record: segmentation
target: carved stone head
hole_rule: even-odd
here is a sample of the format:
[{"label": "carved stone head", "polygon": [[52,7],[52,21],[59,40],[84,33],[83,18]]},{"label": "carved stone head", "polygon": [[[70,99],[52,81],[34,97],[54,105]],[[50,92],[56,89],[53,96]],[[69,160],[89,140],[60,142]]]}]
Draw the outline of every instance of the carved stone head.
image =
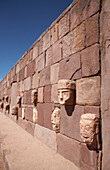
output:
[{"label": "carved stone head", "polygon": [[83,141],[84,142],[90,146],[93,146],[91,147],[96,148],[99,142],[99,119],[97,115],[96,114],[86,113],[88,114],[84,114],[81,116],[80,123],[80,131],[81,137]]},{"label": "carved stone head", "polygon": [[60,130],[60,110],[57,106],[53,112],[52,111],[51,117],[51,121],[53,129],[57,134]]},{"label": "carved stone head", "polygon": [[75,102],[75,89],[76,85],[75,87],[75,82],[71,80],[61,79],[63,80],[59,80],[58,83],[58,95],[59,103],[62,105],[73,105]]},{"label": "carved stone head", "polygon": [[14,106],[13,105],[11,112],[12,115],[17,115],[18,113],[18,107]]},{"label": "carved stone head", "polygon": [[37,103],[37,94],[38,96],[37,90],[33,90],[32,93],[32,102],[35,106]]},{"label": "carved stone head", "polygon": [[38,112],[36,108],[33,108],[33,123],[35,123],[36,124],[38,120]]}]

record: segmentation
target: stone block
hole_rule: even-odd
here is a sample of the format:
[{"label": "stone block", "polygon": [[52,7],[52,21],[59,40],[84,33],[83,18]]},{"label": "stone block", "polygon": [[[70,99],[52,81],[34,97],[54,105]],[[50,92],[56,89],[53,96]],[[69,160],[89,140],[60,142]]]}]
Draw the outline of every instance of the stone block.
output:
[{"label": "stone block", "polygon": [[31,77],[29,77],[25,79],[24,82],[24,90],[26,91],[31,89]]},{"label": "stone block", "polygon": [[80,57],[80,53],[76,53],[78,54],[71,55],[71,57],[68,57],[60,61],[59,66],[59,79],[71,79],[73,76],[77,71],[78,70],[81,68]]},{"label": "stone block", "polygon": [[13,78],[13,82],[17,82],[17,75],[14,75]]},{"label": "stone block", "polygon": [[60,154],[64,157],[72,162],[78,167],[80,167],[80,143],[75,140],[72,139],[60,134],[57,134],[57,138],[58,152]]},{"label": "stone block", "polygon": [[43,87],[39,88],[38,89],[38,102],[44,103],[43,102],[43,96],[44,94],[43,89],[44,91]]},{"label": "stone block", "polygon": [[22,117],[22,108],[20,107],[18,107],[18,116],[21,117]]},{"label": "stone block", "polygon": [[99,115],[99,106],[85,106],[84,109],[84,113],[92,113],[97,115],[98,117]]},{"label": "stone block", "polygon": [[45,69],[43,69],[39,74],[39,85],[40,87],[45,86]]},{"label": "stone block", "polygon": [[90,18],[86,20],[86,46],[90,46],[91,45],[98,42],[99,38],[99,13]]},{"label": "stone block", "polygon": [[55,85],[52,85],[51,92],[51,102],[58,103],[59,103],[58,99],[58,95],[57,84],[53,84]]},{"label": "stone block", "polygon": [[24,90],[24,81],[20,81],[19,84],[20,88],[20,92],[23,92]]},{"label": "stone block", "polygon": [[45,86],[44,89],[44,102],[49,103],[47,102],[51,102],[51,85],[47,85],[49,86]]},{"label": "stone block", "polygon": [[49,31],[44,35],[43,40],[43,51],[47,50],[50,46],[50,31]]},{"label": "stone block", "polygon": [[33,122],[33,108],[27,107],[25,109],[25,119],[29,121]]},{"label": "stone block", "polygon": [[33,48],[33,60],[38,57],[38,44],[36,44]]},{"label": "stone block", "polygon": [[51,36],[51,45],[55,43],[58,39],[58,24],[56,24],[51,28],[50,32]]},{"label": "stone block", "polygon": [[45,83],[45,85],[49,85],[50,83],[50,66],[49,66],[45,68],[44,71]]},{"label": "stone block", "polygon": [[36,60],[36,68],[37,72],[40,72],[43,68],[44,70],[45,58],[45,53],[41,54]]},{"label": "stone block", "polygon": [[48,129],[36,124],[35,127],[34,136],[41,140],[43,142],[49,147],[55,151],[57,151],[57,146],[56,137],[56,133]]},{"label": "stone block", "polygon": [[40,74],[36,73],[32,76],[32,86],[33,90],[34,88],[38,88],[39,84],[39,75]]},{"label": "stone block", "polygon": [[59,22],[59,38],[63,37],[65,34],[69,32],[69,13],[67,13]]},{"label": "stone block", "polygon": [[31,123],[33,122],[27,121],[26,125],[25,130],[33,136],[34,136],[35,124]]},{"label": "stone block", "polygon": [[24,70],[25,72],[24,68],[20,70],[19,75],[19,79],[21,82],[24,78]]},{"label": "stone block", "polygon": [[101,77],[97,76],[96,77],[84,78],[76,81],[76,103],[82,105],[99,105],[100,103],[100,78]]},{"label": "stone block", "polygon": [[53,65],[50,67],[50,80],[51,84],[54,84],[58,82],[59,76],[59,63],[57,63]]},{"label": "stone block", "polygon": [[52,61],[52,47],[50,47],[46,52],[46,66],[47,66],[51,65]]},{"label": "stone block", "polygon": [[72,8],[70,12],[71,18],[70,16],[71,30],[73,29],[81,23],[82,21],[96,13],[98,10],[99,12],[100,6],[100,1],[98,0],[79,0]]},{"label": "stone block", "polygon": [[19,94],[19,84],[17,83],[13,83],[11,89],[10,99],[11,98],[10,110],[14,107],[12,106],[16,106],[17,95],[18,97]]},{"label": "stone block", "polygon": [[81,56],[82,68],[82,74],[83,78],[85,76],[90,76],[98,73],[100,69],[99,60],[99,46],[100,45],[96,44],[92,46],[87,48],[81,52]]},{"label": "stone block", "polygon": [[38,124],[42,126],[44,126],[44,118],[43,105],[42,103],[38,103],[37,105],[38,115]]},{"label": "stone block", "polygon": [[33,56],[33,50],[32,48],[29,52],[30,58],[29,57],[30,62],[34,57]]},{"label": "stone block", "polygon": [[60,133],[65,135],[76,140],[81,141],[82,141],[81,137],[80,136],[80,118],[83,113],[84,115],[84,107],[82,106],[75,105],[74,109],[73,106],[61,106],[60,114],[61,114],[60,130]]},{"label": "stone block", "polygon": [[27,78],[27,66],[23,69],[25,69],[24,74],[24,78]]},{"label": "stone block", "polygon": [[43,39],[40,39],[39,43],[38,41],[38,54],[40,55],[43,51]]},{"label": "stone block", "polygon": [[28,104],[28,105],[32,104],[31,99],[31,92],[33,91],[30,90],[25,92],[24,93],[24,104]]},{"label": "stone block", "polygon": [[34,60],[28,64],[27,67],[27,77],[33,75],[35,71],[35,60]]},{"label": "stone block", "polygon": [[74,36],[72,43],[73,43],[72,46],[72,53],[75,53],[82,50],[83,48],[84,50],[85,44],[85,39],[86,35],[85,30],[85,23],[83,23],[77,27],[73,30],[73,38]]},{"label": "stone block", "polygon": [[17,63],[16,68],[16,75],[20,70],[20,63],[21,62]]},{"label": "stone block", "polygon": [[58,41],[54,44],[53,43],[52,50],[52,63],[55,63],[61,60],[62,56],[62,41],[60,40]]},{"label": "stone block", "polygon": [[89,170],[87,169],[92,170],[97,170],[97,155],[96,151],[92,150],[89,150],[85,144],[81,144],[81,170],[87,170],[85,169]]}]

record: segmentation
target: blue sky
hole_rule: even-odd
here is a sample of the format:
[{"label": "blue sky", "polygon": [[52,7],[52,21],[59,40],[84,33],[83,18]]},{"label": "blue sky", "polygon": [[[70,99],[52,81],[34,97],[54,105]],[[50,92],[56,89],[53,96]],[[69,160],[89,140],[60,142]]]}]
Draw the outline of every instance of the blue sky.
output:
[{"label": "blue sky", "polygon": [[74,0],[0,0],[0,82],[3,78],[21,57],[28,49],[38,38],[51,24],[72,2]]}]

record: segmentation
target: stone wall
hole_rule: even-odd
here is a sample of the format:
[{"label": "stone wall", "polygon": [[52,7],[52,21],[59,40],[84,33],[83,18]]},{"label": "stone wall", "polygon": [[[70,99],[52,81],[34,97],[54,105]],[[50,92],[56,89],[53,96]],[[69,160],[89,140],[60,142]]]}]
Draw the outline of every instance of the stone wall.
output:
[{"label": "stone wall", "polygon": [[[101,169],[102,164],[101,163],[103,158],[103,170],[109,170],[109,143],[108,128],[109,130],[109,93],[108,95],[109,87],[109,61],[108,57],[109,51],[109,35],[107,19],[109,19],[109,9],[108,4],[110,6],[109,0],[104,0],[102,4],[101,4],[100,0],[74,0],[73,2],[61,15],[39,38],[14,66],[2,81],[0,84],[0,89],[1,103],[6,104],[5,98],[8,96],[8,102],[10,106],[10,110],[5,110],[5,107],[1,108],[2,111],[27,131],[44,142],[51,148],[75,164],[79,169],[90,170],[94,170]],[[80,120],[82,115],[88,113],[95,114],[99,119],[99,146],[95,148],[88,147],[88,146],[82,139],[80,133]],[[73,80],[76,85],[75,106],[70,106],[60,105],[57,93],[58,81],[62,79]],[[60,130],[56,133],[52,127],[51,117],[52,113],[57,106],[60,110]],[[37,93],[37,103],[34,105],[32,101],[32,93],[35,89]],[[33,109],[37,109],[37,123],[33,123]],[[14,106],[18,107],[18,115],[12,115],[11,111]],[[17,96],[21,96],[21,104],[16,104]],[[101,134],[101,119],[103,124],[102,135]],[[102,143],[103,141],[103,156],[102,158]],[[101,137],[104,137],[102,142]],[[23,112],[25,115],[23,118]],[[105,159],[107,155],[108,159]],[[108,163],[108,169],[106,168]]]}]

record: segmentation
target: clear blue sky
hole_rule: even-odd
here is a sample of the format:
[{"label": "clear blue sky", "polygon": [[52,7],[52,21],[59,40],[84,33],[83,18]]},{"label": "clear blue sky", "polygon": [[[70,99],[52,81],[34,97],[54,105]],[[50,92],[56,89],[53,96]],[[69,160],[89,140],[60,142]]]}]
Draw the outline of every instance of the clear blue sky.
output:
[{"label": "clear blue sky", "polygon": [[72,2],[74,0],[0,0],[0,82],[9,71],[21,57],[35,41],[51,24]]}]

